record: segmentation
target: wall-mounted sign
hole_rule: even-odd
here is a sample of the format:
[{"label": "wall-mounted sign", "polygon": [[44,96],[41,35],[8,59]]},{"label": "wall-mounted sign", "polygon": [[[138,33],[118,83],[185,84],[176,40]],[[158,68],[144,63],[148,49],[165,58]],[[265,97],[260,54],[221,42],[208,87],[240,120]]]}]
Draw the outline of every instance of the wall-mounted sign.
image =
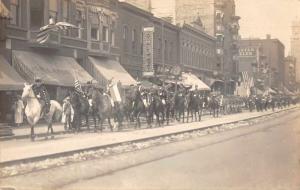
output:
[{"label": "wall-mounted sign", "polygon": [[256,56],[257,50],[254,48],[249,47],[247,48],[240,48],[239,51],[239,56],[242,57],[242,56],[247,57],[252,56]]},{"label": "wall-mounted sign", "polygon": [[153,39],[154,27],[147,27],[143,29],[143,76],[152,76],[154,75],[153,58]]}]

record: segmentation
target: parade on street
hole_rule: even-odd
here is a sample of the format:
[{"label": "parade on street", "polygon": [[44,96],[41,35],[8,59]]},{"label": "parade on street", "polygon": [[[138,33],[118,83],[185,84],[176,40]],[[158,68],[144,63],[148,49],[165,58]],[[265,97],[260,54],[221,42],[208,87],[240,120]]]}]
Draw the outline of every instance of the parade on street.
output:
[{"label": "parade on street", "polygon": [[[266,0],[262,2],[250,2],[242,0],[76,0],[0,0],[0,190],[41,189],[189,189],[285,189],[298,190],[300,186],[299,154],[300,72],[300,2],[296,0],[285,2]],[[270,13],[274,9],[283,11]]]}]

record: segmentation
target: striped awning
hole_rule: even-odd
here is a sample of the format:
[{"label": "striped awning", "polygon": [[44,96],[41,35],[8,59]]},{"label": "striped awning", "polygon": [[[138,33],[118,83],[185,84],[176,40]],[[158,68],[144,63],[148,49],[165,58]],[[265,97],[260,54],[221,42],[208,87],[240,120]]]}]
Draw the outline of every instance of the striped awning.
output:
[{"label": "striped awning", "polygon": [[110,79],[114,83],[119,83],[119,82],[124,86],[128,86],[133,85],[137,83],[135,79],[122,67],[120,63],[114,60],[110,59],[102,58],[98,58],[90,56],[88,57],[89,63],[89,73],[101,84],[105,86]]},{"label": "striped awning", "polygon": [[40,53],[23,51],[19,51],[13,50],[13,66],[17,71],[25,80],[29,82],[33,82],[36,76],[42,78],[43,82],[48,85],[65,86],[73,87],[76,78],[80,83],[85,84],[89,81],[93,80],[93,77],[86,72],[76,61],[75,58],[56,55],[55,53]]},{"label": "striped awning", "polygon": [[24,86],[25,80],[21,78],[19,74],[15,71],[13,67],[11,67],[9,63],[6,61],[4,57],[0,55],[0,90],[4,91],[9,90],[21,90]]},{"label": "striped awning", "polygon": [[198,90],[206,91],[210,91],[211,90],[209,86],[208,86],[195,75],[190,73],[182,73],[182,79],[181,83],[185,86],[191,86],[193,91],[196,87],[197,85]]}]

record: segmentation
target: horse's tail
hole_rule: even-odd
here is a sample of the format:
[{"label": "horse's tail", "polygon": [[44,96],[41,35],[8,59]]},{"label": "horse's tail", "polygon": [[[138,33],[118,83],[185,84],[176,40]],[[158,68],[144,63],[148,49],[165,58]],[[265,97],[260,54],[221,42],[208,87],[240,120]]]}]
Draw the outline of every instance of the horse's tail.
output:
[{"label": "horse's tail", "polygon": [[61,119],[62,114],[63,110],[62,107],[57,101],[51,100],[51,104],[53,104],[55,108],[55,110],[53,114],[53,120],[56,121],[60,121]]}]

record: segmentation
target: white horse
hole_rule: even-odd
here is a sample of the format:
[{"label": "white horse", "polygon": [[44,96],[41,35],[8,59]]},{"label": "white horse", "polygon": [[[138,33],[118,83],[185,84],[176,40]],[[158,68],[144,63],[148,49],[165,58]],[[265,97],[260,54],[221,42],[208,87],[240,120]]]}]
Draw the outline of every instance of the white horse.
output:
[{"label": "white horse", "polygon": [[57,121],[60,117],[62,113],[62,108],[60,104],[56,101],[52,100],[50,102],[50,109],[49,113],[45,114],[46,115],[41,116],[42,106],[38,99],[36,98],[32,88],[32,85],[27,84],[23,84],[25,85],[23,89],[22,98],[26,103],[25,113],[27,117],[28,122],[31,127],[31,140],[34,141],[35,136],[34,131],[34,127],[39,120],[43,117],[47,123],[48,127],[47,134],[47,139],[49,132],[50,128],[51,130],[51,136],[53,139],[53,130],[52,125],[53,117],[54,115]]}]

